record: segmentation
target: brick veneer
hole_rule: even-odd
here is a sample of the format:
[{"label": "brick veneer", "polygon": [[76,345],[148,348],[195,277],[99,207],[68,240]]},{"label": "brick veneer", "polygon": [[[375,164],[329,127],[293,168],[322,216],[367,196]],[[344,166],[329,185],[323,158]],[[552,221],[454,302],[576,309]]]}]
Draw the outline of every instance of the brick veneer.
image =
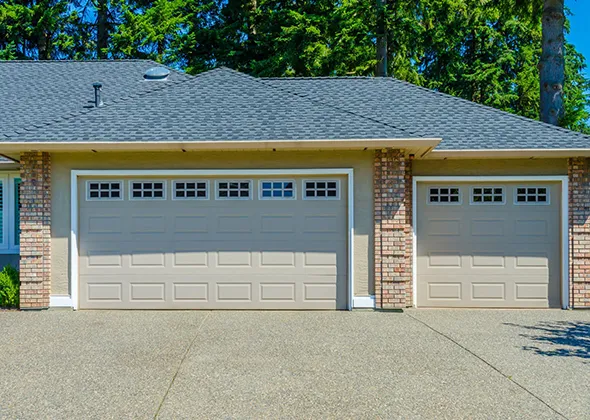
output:
[{"label": "brick veneer", "polygon": [[385,309],[400,308],[412,306],[412,204],[412,191],[411,160],[407,159],[401,151],[392,149],[376,150],[374,164],[374,212],[375,262],[374,270],[376,307]]},{"label": "brick veneer", "polygon": [[590,308],[590,163],[588,158],[571,158],[568,165],[569,183],[569,241],[570,271],[570,305],[575,308]]},{"label": "brick veneer", "polygon": [[20,278],[21,282],[20,295],[20,309],[40,309],[49,307],[50,282],[51,264],[50,260],[51,244],[51,234],[50,230],[51,216],[51,162],[49,153],[41,152],[25,152],[20,155],[21,172],[20,199],[21,206],[20,221]]}]

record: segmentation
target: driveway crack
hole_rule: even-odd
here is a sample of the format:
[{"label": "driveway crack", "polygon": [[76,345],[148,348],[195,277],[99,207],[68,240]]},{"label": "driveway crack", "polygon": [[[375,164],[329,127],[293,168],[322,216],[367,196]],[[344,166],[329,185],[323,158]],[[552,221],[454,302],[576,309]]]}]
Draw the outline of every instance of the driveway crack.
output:
[{"label": "driveway crack", "polygon": [[431,326],[427,323],[413,316],[407,312],[404,313],[406,315],[421,324],[425,326],[432,331],[448,340],[485,364],[502,376],[517,386],[540,402],[556,414],[565,419],[569,419],[564,414],[560,412],[540,397],[538,396],[523,385],[516,381],[510,376],[504,373],[499,369],[483,358],[448,335]]},{"label": "driveway crack", "polygon": [[195,335],[187,347],[168,386],[164,395],[154,415],[154,419],[157,419],[165,401],[177,377],[181,367],[185,360],[188,354],[192,348],[205,322],[208,318],[212,312],[208,312],[201,322],[197,328]]}]

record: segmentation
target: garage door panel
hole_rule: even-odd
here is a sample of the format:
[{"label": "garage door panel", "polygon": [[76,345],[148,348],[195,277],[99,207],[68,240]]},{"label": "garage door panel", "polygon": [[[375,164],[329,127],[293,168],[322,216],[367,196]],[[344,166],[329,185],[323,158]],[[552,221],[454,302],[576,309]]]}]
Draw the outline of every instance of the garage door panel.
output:
[{"label": "garage door panel", "polygon": [[500,205],[472,205],[469,198],[471,184],[457,184],[463,197],[462,205],[439,205],[427,204],[429,185],[420,184],[418,189],[417,262],[418,306],[481,307],[536,307],[559,306],[560,250],[559,186],[549,183],[552,200],[552,205],[540,204],[516,205],[512,199],[517,184],[504,184],[506,204]]},{"label": "garage door panel", "polygon": [[[209,200],[172,200],[172,179],[168,179],[167,200],[128,200],[128,181],[124,181],[125,199],[107,202],[81,200],[80,205],[80,304],[82,308],[157,309],[338,309],[345,309],[347,300],[347,220],[345,183],[341,181],[341,200],[302,200],[300,194],[297,200],[259,200],[256,193],[257,179],[253,180],[253,198],[248,200],[215,200],[214,179],[210,179]],[[85,197],[84,182],[80,180],[80,197]]]}]

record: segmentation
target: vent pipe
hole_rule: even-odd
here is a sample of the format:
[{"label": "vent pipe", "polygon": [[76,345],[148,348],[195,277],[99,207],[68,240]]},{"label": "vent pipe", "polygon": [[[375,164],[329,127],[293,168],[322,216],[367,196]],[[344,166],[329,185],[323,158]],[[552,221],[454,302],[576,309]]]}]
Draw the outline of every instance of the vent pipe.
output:
[{"label": "vent pipe", "polygon": [[95,107],[100,107],[104,106],[101,95],[102,88],[102,84],[100,82],[96,82],[94,83],[93,83],[95,98],[94,103]]}]

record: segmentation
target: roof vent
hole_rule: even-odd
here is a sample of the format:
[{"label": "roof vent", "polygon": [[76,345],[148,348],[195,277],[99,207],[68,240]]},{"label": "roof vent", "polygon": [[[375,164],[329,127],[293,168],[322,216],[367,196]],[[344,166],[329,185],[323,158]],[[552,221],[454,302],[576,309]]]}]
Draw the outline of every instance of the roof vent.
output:
[{"label": "roof vent", "polygon": [[102,99],[101,93],[102,89],[102,83],[98,82],[94,82],[93,85],[95,97],[94,104],[95,107],[100,107],[104,106]]},{"label": "roof vent", "polygon": [[149,80],[158,80],[162,81],[167,79],[170,73],[170,70],[164,67],[155,67],[148,69],[144,74],[144,79]]}]

